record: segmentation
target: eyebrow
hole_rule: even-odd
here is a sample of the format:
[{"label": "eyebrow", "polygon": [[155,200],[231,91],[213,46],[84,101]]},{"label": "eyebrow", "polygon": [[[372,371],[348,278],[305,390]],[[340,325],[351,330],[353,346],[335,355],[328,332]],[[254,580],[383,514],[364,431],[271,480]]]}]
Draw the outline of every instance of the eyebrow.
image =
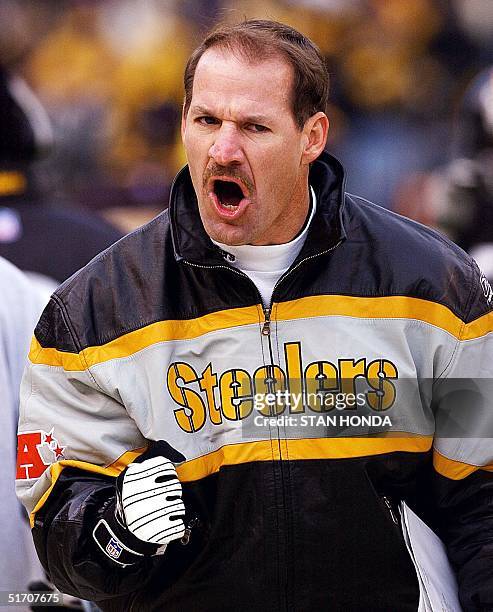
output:
[{"label": "eyebrow", "polygon": [[190,112],[201,115],[214,116],[213,112],[209,109],[203,106],[197,105],[192,105],[190,108]]},{"label": "eyebrow", "polygon": [[[241,118],[240,119],[242,123],[246,123],[263,124],[269,122],[269,118],[264,115],[258,114],[253,114],[251,115],[246,115]],[[193,105],[190,109],[190,113],[197,115],[201,115],[213,117],[216,117],[215,113],[206,107],[199,105]]]}]

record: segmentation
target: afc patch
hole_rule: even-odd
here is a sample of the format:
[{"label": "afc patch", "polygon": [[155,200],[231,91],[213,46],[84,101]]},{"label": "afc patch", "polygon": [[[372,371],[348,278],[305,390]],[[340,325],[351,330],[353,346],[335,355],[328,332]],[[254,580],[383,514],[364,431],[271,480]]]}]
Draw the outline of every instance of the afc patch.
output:
[{"label": "afc patch", "polygon": [[17,470],[16,479],[22,480],[26,480],[40,477],[49,465],[64,457],[66,446],[62,446],[54,435],[54,427],[48,432],[41,430],[24,432],[18,433],[17,456]]}]

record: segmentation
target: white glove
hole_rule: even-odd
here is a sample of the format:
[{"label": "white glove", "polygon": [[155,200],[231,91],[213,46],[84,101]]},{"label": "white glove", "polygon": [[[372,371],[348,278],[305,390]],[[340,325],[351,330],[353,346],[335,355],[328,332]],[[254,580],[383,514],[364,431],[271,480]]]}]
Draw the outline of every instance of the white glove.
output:
[{"label": "white glove", "polygon": [[186,529],[184,524],[185,508],[182,498],[182,490],[174,465],[182,463],[186,460],[182,454],[162,440],[150,443],[148,450],[120,473],[115,482],[116,500],[111,498],[101,508],[99,519],[92,532],[94,541],[102,552],[115,563],[124,567],[140,563],[145,557],[163,554],[170,541],[180,539],[183,544],[188,544],[192,526],[198,524],[198,517],[192,518]]},{"label": "white glove", "polygon": [[120,511],[123,515],[126,528],[141,540],[158,545],[163,548],[171,541],[182,538],[185,533],[185,525],[183,519],[185,512],[185,507],[182,500],[182,488],[177,476],[174,464],[166,458],[158,456],[146,460],[140,463],[133,463],[128,466],[123,476],[119,498]]}]

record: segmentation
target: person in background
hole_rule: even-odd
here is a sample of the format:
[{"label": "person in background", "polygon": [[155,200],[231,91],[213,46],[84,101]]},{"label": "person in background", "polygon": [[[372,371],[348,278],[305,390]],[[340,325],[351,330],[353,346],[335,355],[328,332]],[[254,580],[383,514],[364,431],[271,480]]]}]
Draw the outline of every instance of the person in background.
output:
[{"label": "person in background", "polygon": [[33,330],[44,304],[31,282],[13,265],[0,257],[0,427],[2,433],[2,442],[0,446],[0,463],[3,467],[0,471],[0,526],[1,530],[0,545],[0,591],[27,591],[30,581],[43,577],[43,571],[38,561],[29,532],[29,525],[24,510],[16,498],[13,478],[15,473],[16,449],[16,431],[18,416],[19,388]]},{"label": "person in background", "polygon": [[86,264],[96,255],[121,237],[122,233],[105,220],[91,213],[69,207],[52,206],[46,193],[39,187],[34,162],[48,153],[54,145],[49,119],[39,101],[24,81],[18,76],[10,74],[6,69],[0,66],[0,115],[2,119],[0,142],[0,255],[30,275],[47,294],[60,283]]},{"label": "person in background", "polygon": [[[3,599],[6,593],[17,593],[21,595],[33,591],[49,593],[55,591],[48,581],[37,557],[30,533],[28,518],[16,496],[13,478],[16,470],[16,433],[18,417],[20,381],[25,364],[33,329],[46,302],[32,281],[12,264],[0,256],[0,366],[0,429],[3,434],[0,449],[0,461],[2,468],[0,475],[0,591]],[[63,602],[55,610],[96,610],[91,604],[63,594]],[[21,612],[40,608],[32,608],[26,603],[15,608]],[[43,610],[52,609],[45,606]],[[9,603],[4,599],[1,603]]]},{"label": "person in background", "polygon": [[493,66],[481,72],[473,79],[462,98],[454,120],[453,152],[451,162],[431,172],[412,175],[401,185],[396,198],[396,211],[440,230],[462,248],[472,255],[489,281],[493,283]]},{"label": "person in background", "polygon": [[455,123],[456,131],[455,159],[442,171],[443,206],[438,218],[438,227],[448,234],[457,244],[469,252],[474,257],[489,280],[493,282],[493,67],[489,67],[474,78],[464,95]]}]

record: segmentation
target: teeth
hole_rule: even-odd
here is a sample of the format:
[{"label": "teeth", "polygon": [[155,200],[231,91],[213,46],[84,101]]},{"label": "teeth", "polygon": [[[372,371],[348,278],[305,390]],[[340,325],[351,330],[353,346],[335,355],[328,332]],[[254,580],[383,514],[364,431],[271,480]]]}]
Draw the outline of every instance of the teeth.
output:
[{"label": "teeth", "polygon": [[232,205],[224,203],[222,203],[222,207],[223,207],[229,210],[234,210],[238,207],[236,205]]}]

